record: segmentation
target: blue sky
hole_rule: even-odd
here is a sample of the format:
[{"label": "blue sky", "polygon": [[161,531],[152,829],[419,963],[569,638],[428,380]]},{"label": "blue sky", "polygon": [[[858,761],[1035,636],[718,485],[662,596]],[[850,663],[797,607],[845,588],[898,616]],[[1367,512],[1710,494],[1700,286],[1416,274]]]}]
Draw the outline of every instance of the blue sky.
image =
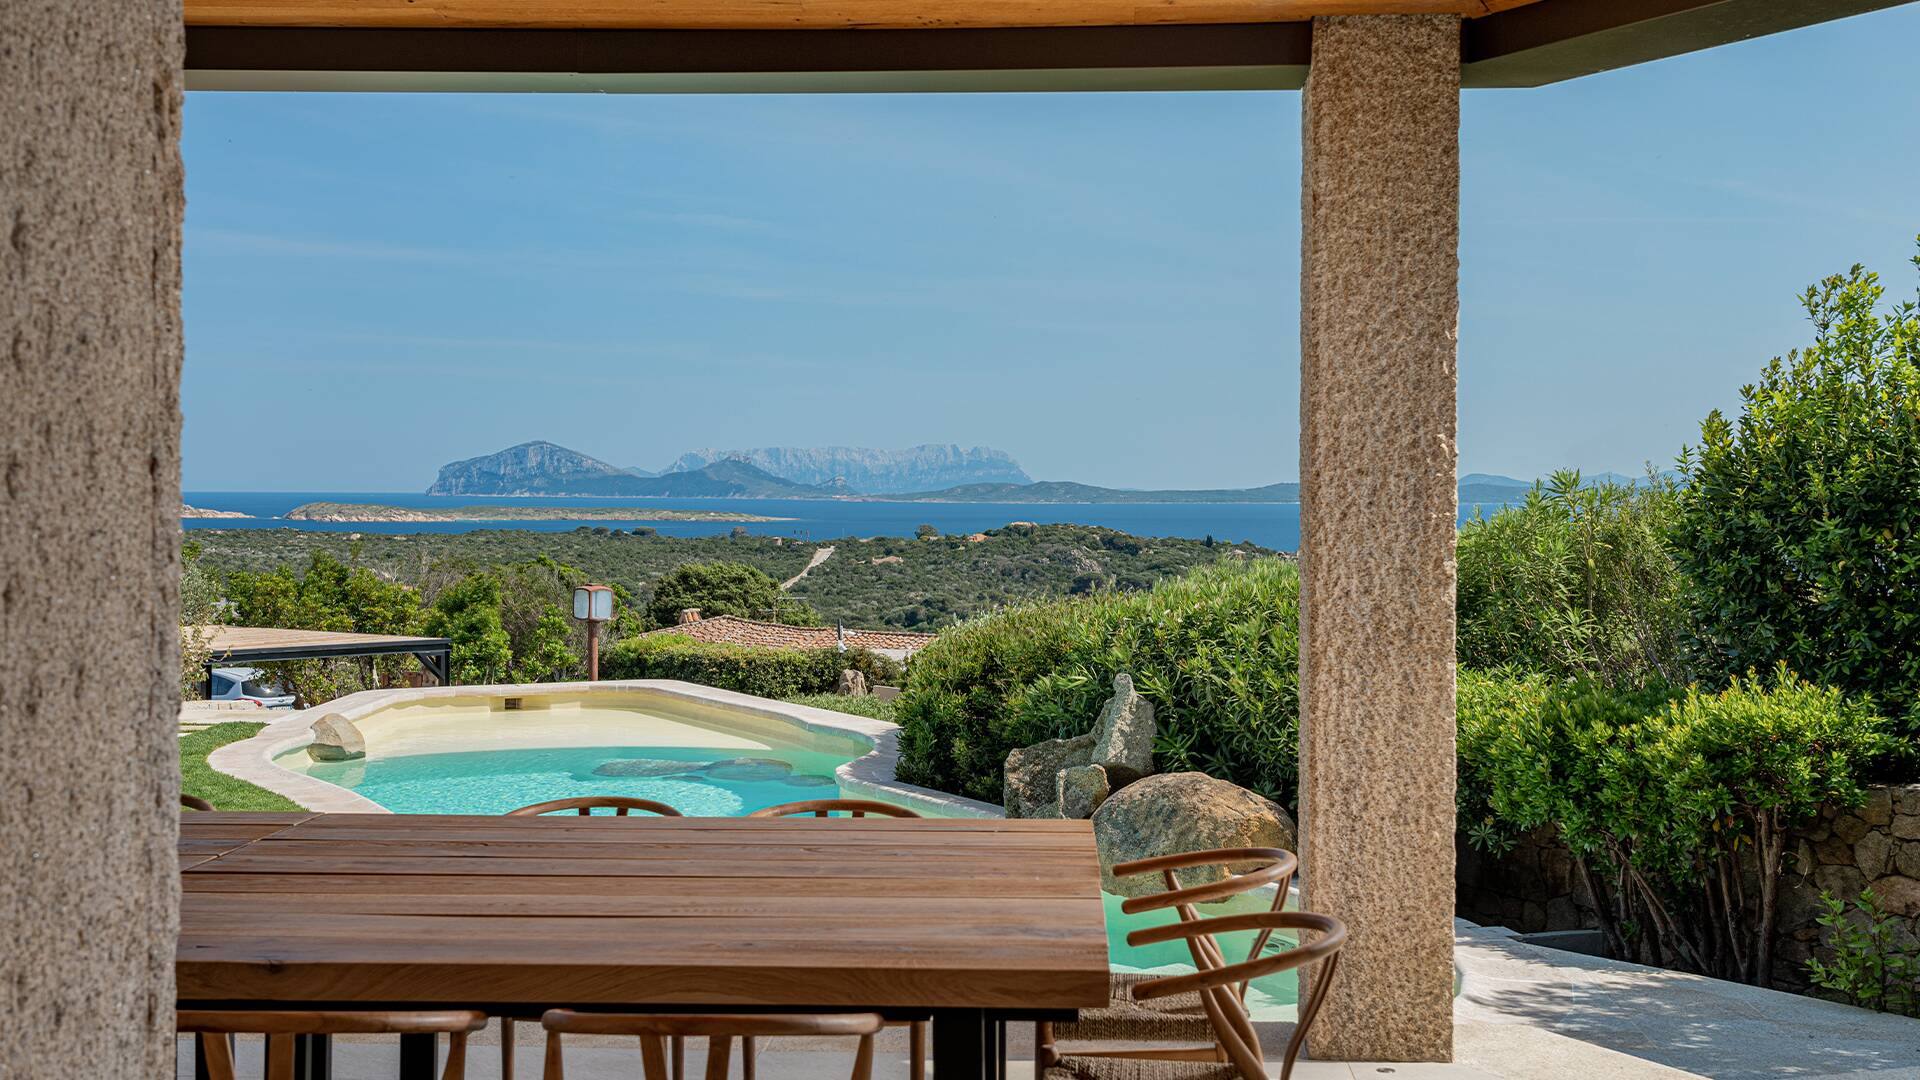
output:
[{"label": "blue sky", "polygon": [[[656,468],[692,446],[985,444],[1011,451],[1035,477],[1137,487],[1243,486],[1297,478],[1299,99],[1298,93],[918,96],[262,95],[192,93],[186,106],[185,484],[189,489],[406,491],[424,489],[439,463],[545,437],[620,464]],[[1807,337],[1795,297],[1814,278],[1861,262],[1881,271],[1895,296],[1911,296],[1913,237],[1920,229],[1920,5],[1539,89],[1464,95],[1460,469],[1532,476],[1563,465],[1634,472],[1648,459],[1664,464],[1766,359]]]}]

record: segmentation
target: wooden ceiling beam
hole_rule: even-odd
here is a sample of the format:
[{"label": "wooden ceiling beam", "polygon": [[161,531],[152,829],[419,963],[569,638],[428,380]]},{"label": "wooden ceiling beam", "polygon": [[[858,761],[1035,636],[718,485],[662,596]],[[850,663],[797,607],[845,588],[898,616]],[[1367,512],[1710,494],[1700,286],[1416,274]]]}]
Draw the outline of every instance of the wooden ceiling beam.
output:
[{"label": "wooden ceiling beam", "polygon": [[1267,23],[1297,21],[1319,16],[1377,13],[1446,13],[1473,17],[1522,6],[1535,0],[185,0],[185,22],[194,26],[303,27],[390,29],[678,29],[682,30],[995,28]]}]

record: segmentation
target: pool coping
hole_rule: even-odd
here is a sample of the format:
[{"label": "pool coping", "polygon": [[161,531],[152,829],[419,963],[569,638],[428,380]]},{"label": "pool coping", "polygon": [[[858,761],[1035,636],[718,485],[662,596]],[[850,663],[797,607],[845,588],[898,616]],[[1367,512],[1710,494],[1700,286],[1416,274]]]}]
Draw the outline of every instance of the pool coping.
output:
[{"label": "pool coping", "polygon": [[857,740],[871,747],[869,752],[836,768],[840,788],[848,797],[864,797],[900,805],[931,816],[985,818],[1005,817],[999,806],[905,783],[896,779],[899,727],[889,722],[674,680],[612,680],[592,682],[470,685],[362,691],[303,710],[269,724],[252,737],[221,747],[208,756],[209,767],[294,801],[309,810],[328,813],[392,813],[386,807],[353,791],[279,766],[273,759],[313,743],[312,723],[325,714],[339,714],[351,722],[398,704],[468,696],[528,697],[574,695],[584,692],[651,692],[693,703],[735,710],[791,723],[808,732]]}]

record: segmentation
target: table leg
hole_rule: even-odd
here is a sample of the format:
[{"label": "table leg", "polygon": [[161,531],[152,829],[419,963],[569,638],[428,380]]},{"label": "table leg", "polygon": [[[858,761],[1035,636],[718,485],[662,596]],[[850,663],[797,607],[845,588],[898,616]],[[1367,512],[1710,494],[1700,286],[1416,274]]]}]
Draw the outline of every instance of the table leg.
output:
[{"label": "table leg", "polygon": [[332,1080],[332,1044],[330,1035],[294,1035],[294,1080]]},{"label": "table leg", "polygon": [[404,1034],[399,1037],[400,1047],[399,1080],[433,1080],[437,1065],[437,1036],[433,1034]]},{"label": "table leg", "polygon": [[934,1080],[1005,1080],[1005,1022],[986,1010],[971,1009],[937,1010],[933,1015],[932,1055]]}]

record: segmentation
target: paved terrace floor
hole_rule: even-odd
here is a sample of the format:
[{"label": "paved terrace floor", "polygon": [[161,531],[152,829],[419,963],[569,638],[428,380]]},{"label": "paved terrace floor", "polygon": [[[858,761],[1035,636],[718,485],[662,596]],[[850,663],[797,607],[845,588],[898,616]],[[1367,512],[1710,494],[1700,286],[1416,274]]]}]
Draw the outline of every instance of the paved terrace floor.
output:
[{"label": "paved terrace floor", "polygon": [[[1301,1063],[1296,1080],[1651,1080],[1695,1076],[1729,1080],[1793,1077],[1874,1080],[1920,1076],[1920,1021],[1873,1013],[1808,998],[1528,945],[1503,929],[1460,924],[1455,946],[1461,987],[1455,1010],[1456,1065]],[[842,1080],[849,1071],[853,1042],[766,1040],[760,1075],[788,1080]],[[568,1080],[625,1080],[638,1075],[638,1056],[632,1039],[569,1039]],[[398,1062],[393,1040],[337,1040],[335,1080],[392,1080]],[[907,1074],[905,1032],[890,1028],[881,1038],[875,1076],[902,1079]],[[496,1028],[477,1036],[467,1068],[471,1080],[495,1080],[499,1075]],[[535,1025],[521,1025],[516,1073],[523,1078],[540,1077],[542,1034]],[[1010,1034],[1014,1078],[1031,1078],[1031,1028],[1016,1024]],[[1289,1028],[1262,1024],[1270,1058],[1277,1061]],[[260,1077],[259,1050],[242,1048],[240,1076]],[[704,1057],[698,1044],[689,1047],[689,1075],[700,1075]],[[183,1042],[178,1078],[192,1080],[192,1067]],[[1190,1070],[1168,1077],[1210,1075]]]}]

